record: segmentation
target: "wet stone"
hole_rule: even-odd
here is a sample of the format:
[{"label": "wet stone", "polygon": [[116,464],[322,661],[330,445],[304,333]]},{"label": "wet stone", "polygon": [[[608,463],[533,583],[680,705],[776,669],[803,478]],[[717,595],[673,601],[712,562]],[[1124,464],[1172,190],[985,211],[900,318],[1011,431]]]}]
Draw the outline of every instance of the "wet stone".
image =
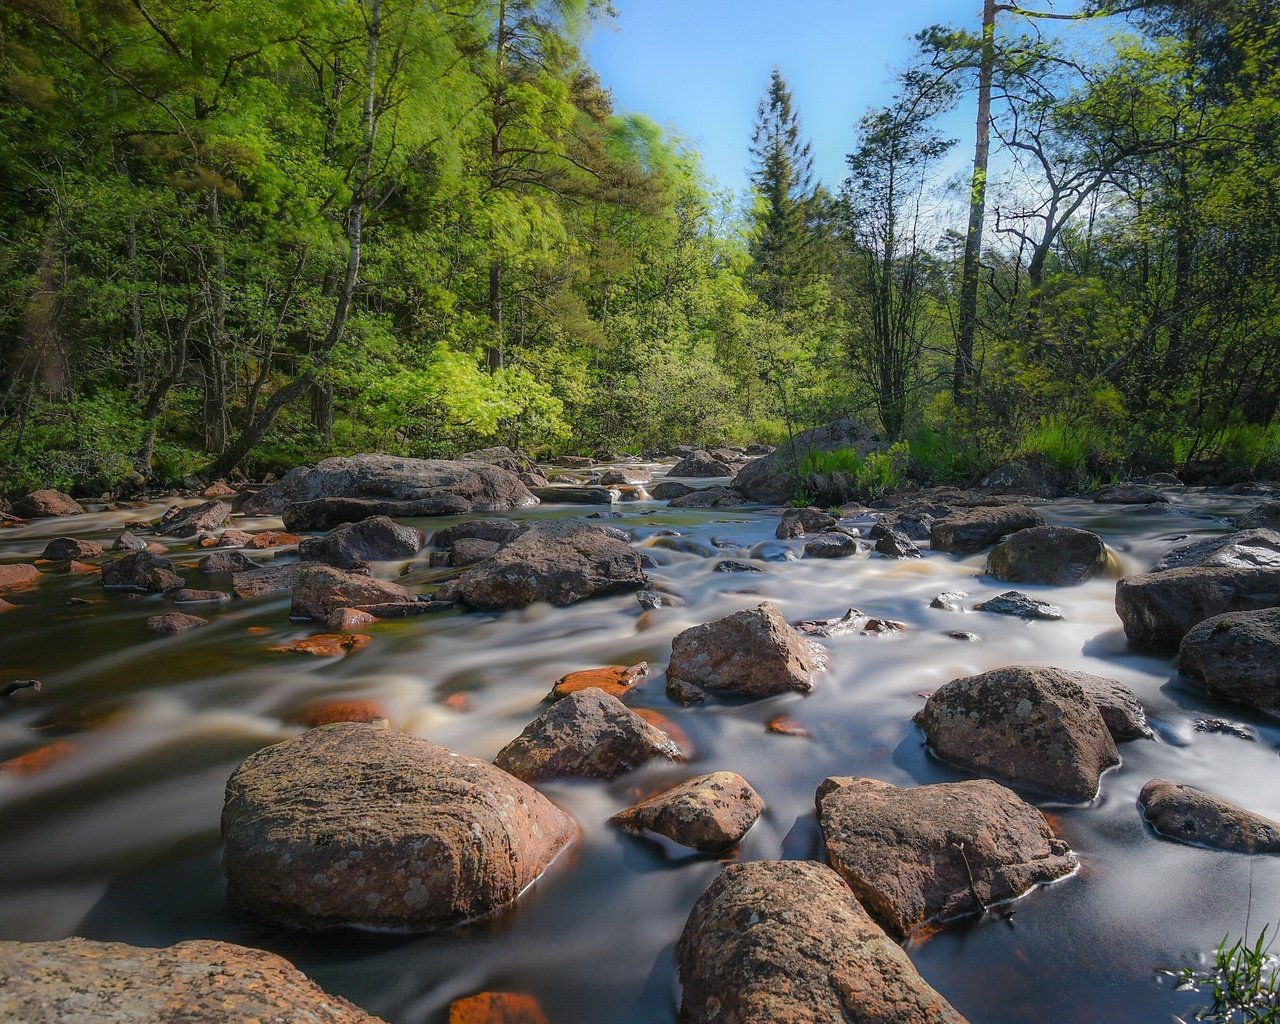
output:
[{"label": "wet stone", "polygon": [[763,809],[763,800],[745,779],[733,772],[721,771],[694,778],[632,806],[610,818],[610,823],[632,832],[650,831],[662,835],[676,843],[707,853],[717,853],[736,845],[753,825]]},{"label": "wet stone", "polygon": [[197,628],[208,624],[208,620],[198,616],[176,612],[170,612],[151,616],[146,621],[146,629],[150,632],[163,636],[171,635]]},{"label": "wet stone", "polygon": [[844,558],[856,555],[859,551],[859,545],[855,539],[845,534],[836,532],[821,534],[813,538],[806,543],[804,548],[805,558]]},{"label": "wet stone", "polygon": [[1023,593],[1015,591],[1009,591],[975,606],[976,610],[997,614],[1008,615],[1031,620],[1041,620],[1058,621],[1064,618],[1061,608],[1055,605],[1035,599]]},{"label": "wet stone", "polygon": [[1251,812],[1202,790],[1161,779],[1152,779],[1142,787],[1138,800],[1146,820],[1159,835],[1179,842],[1221,850],[1253,854],[1280,854],[1280,823]]},{"label": "wet stone", "polygon": [[969,595],[964,592],[947,591],[938,595],[931,600],[929,607],[950,612],[964,612],[964,601]]},{"label": "wet stone", "polygon": [[750,563],[736,560],[721,560],[714,567],[714,571],[718,573],[758,573],[765,572],[763,568]]}]

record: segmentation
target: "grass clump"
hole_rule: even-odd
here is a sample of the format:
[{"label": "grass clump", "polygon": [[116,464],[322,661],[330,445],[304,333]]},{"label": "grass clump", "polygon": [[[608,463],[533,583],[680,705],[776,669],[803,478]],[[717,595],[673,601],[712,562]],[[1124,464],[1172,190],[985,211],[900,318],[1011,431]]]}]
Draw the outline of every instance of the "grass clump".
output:
[{"label": "grass clump", "polygon": [[911,454],[909,446],[904,442],[897,442],[884,452],[871,452],[863,456],[852,448],[842,448],[825,451],[810,451],[799,465],[799,484],[794,503],[803,505],[836,506],[852,500],[870,502],[902,486],[905,481],[905,473]]},{"label": "grass clump", "polygon": [[1252,943],[1245,937],[1232,942],[1225,936],[1214,952],[1211,963],[1204,967],[1184,967],[1170,973],[1177,980],[1177,991],[1205,992],[1213,1002],[1195,1013],[1194,1020],[1219,1024],[1280,1024],[1280,974],[1265,925]]}]

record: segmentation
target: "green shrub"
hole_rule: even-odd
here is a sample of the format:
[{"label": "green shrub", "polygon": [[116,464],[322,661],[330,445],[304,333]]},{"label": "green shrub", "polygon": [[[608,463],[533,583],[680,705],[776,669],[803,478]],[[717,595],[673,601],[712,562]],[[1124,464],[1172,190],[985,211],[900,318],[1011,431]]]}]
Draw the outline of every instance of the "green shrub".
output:
[{"label": "green shrub", "polygon": [[824,506],[839,505],[852,500],[870,502],[902,486],[905,481],[905,471],[910,459],[910,449],[906,442],[899,441],[883,452],[872,452],[862,457],[855,449],[847,448],[809,452],[800,464],[796,501]]}]

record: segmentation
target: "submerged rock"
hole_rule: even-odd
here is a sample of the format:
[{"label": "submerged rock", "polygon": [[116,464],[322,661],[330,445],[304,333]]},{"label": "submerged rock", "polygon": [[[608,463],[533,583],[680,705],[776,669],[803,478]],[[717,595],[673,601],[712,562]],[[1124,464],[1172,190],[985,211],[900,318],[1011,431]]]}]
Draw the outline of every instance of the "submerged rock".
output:
[{"label": "submerged rock", "polygon": [[636,550],[589,524],[567,520],[535,522],[483,562],[469,569],[448,586],[448,593],[474,608],[489,610],[521,608],[540,600],[562,606],[598,595],[642,587],[646,582]]},{"label": "submerged rock", "polygon": [[985,506],[957,509],[934,521],[930,529],[930,543],[933,550],[963,554],[973,554],[997,543],[1004,537],[1022,530],[1045,525],[1043,517],[1036,511],[1021,505]]},{"label": "submerged rock", "polygon": [[45,489],[32,492],[14,501],[11,510],[13,515],[23,519],[45,518],[84,514],[86,510],[79,502],[63,492],[51,489]]},{"label": "submerged rock", "polygon": [[34,565],[23,563],[8,563],[0,566],[0,590],[4,590],[25,587],[39,580],[41,573]]},{"label": "submerged rock", "polygon": [[886,931],[902,940],[924,922],[985,911],[990,904],[1017,897],[1035,886],[1067,875],[1077,864],[1066,843],[1055,837],[1043,815],[1002,785],[984,780],[900,788],[871,778],[827,778],[817,790],[817,808],[828,860]]},{"label": "submerged rock", "polygon": [[1106,549],[1101,537],[1091,532],[1068,527],[1042,526],[1021,530],[1006,537],[989,553],[986,573],[1006,582],[1063,586],[1083,583],[1107,567]]},{"label": "submerged rock", "polygon": [[1280,823],[1248,811],[1199,789],[1156,778],[1143,785],[1138,800],[1146,819],[1158,834],[1179,842],[1222,850],[1246,853],[1280,853]]},{"label": "submerged rock", "polygon": [[920,725],[934,752],[943,760],[1002,781],[1072,801],[1091,801],[1097,793],[1102,772],[1120,762],[1116,747],[1100,711],[1071,674],[1058,669],[1023,666],[1011,666],[948,682],[934,693],[913,720]]},{"label": "submerged rock", "polygon": [[449,927],[491,913],[515,899],[545,869],[576,832],[571,819],[536,791],[492,766],[421,739],[373,726],[347,723],[324,726],[251,754],[228,781],[222,824],[229,901],[234,909],[251,917],[287,927],[320,928],[337,925],[419,929]]},{"label": "submerged rock", "polygon": [[966,1024],[965,1019],[922,979],[903,950],[878,927],[833,869],[811,861],[757,861],[726,866],[696,901],[675,950],[682,993],[680,1024],[835,1024],[839,1022],[874,1022],[878,1024]]},{"label": "submerged rock", "polygon": [[1119,484],[1101,488],[1095,494],[1093,500],[1098,503],[1136,505],[1142,504],[1166,503],[1170,500],[1155,487],[1141,484]]},{"label": "submerged rock", "polygon": [[1246,704],[1264,713],[1280,716],[1280,607],[1254,611],[1232,612],[1211,617],[1195,625],[1182,639],[1179,652],[1179,670],[1188,679],[1213,696]]},{"label": "submerged rock", "polygon": [[568,673],[556,681],[549,696],[549,700],[558,700],[574,692],[595,687],[611,696],[622,697],[646,678],[649,667],[646,661],[629,666],[614,665]]},{"label": "submerged rock", "polygon": [[177,612],[169,612],[151,616],[146,621],[146,629],[150,632],[164,636],[172,635],[208,624],[208,620],[198,616]]},{"label": "submerged rock", "polygon": [[53,942],[0,942],[0,1019],[38,1024],[136,1024],[149,1021],[188,1024],[217,1024],[288,1021],[292,1024],[383,1024],[343,998],[325,992],[283,958],[263,950],[211,940],[184,941],[161,949],[70,938]]},{"label": "submerged rock", "polygon": [[705,690],[741,697],[760,698],[790,691],[807,693],[812,689],[814,673],[822,667],[822,647],[803,637],[788,625],[775,605],[765,602],[754,609],[741,611],[712,622],[685,630],[674,638],[667,673],[670,692],[674,683],[682,699],[698,699],[698,692]]},{"label": "submerged rock", "polygon": [[556,702],[502,749],[494,759],[494,765],[527,782],[566,777],[611,779],[658,757],[677,762],[684,759],[680,748],[666,734],[637,715],[615,698],[595,687],[571,692]]},{"label": "submerged rock", "polygon": [[[345,510],[350,519],[330,518],[322,529],[344,521],[356,521],[377,515],[399,517],[450,514],[524,507],[538,502],[513,472],[485,462],[410,459],[384,455],[366,454],[352,457],[324,459],[313,468],[297,467],[276,483],[264,488],[245,501],[240,510],[250,515],[281,514],[290,504],[302,504],[321,499],[347,499],[360,503]],[[290,529],[304,528],[287,524]]]},{"label": "submerged rock", "polygon": [[338,526],[324,537],[304,539],[299,546],[299,556],[305,560],[323,562],[344,570],[365,562],[409,559],[413,557],[423,546],[423,534],[416,528],[398,524],[386,516],[377,516],[354,523]]},{"label": "submerged rock", "polygon": [[696,777],[640,802],[611,817],[609,822],[632,832],[649,831],[662,835],[681,845],[706,853],[716,853],[736,845],[753,825],[763,809],[763,803],[757,792],[740,776],[732,772],[722,771]]},{"label": "submerged rock", "polygon": [[1190,567],[1123,577],[1117,583],[1115,606],[1129,641],[1140,646],[1166,650],[1175,650],[1191,628],[1209,618],[1229,612],[1253,611],[1280,606],[1280,568],[1218,568]]}]

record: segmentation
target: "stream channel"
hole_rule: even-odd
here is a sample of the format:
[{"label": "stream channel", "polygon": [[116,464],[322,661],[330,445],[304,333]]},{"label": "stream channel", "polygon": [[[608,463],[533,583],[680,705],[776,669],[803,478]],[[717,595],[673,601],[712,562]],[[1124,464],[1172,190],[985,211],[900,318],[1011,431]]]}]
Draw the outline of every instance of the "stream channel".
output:
[{"label": "stream channel", "polygon": [[[1065,622],[1029,622],[990,613],[932,610],[929,600],[942,591],[965,591],[967,608],[1010,587],[981,575],[986,555],[757,561],[763,573],[713,573],[717,560],[804,546],[774,539],[777,509],[670,509],[656,500],[619,504],[600,521],[623,529],[660,564],[647,570],[652,581],[688,601],[645,618],[633,593],[501,614],[450,612],[374,623],[370,646],[340,659],[273,653],[268,649],[324,629],[290,622],[288,593],[190,609],[213,620],[209,626],[163,639],[144,631],[146,617],[171,608],[163,596],[104,592],[96,575],[47,574],[0,618],[0,681],[39,677],[43,692],[0,709],[0,760],[66,737],[75,753],[33,775],[0,775],[0,939],[49,940],[74,935],[150,946],[207,937],[278,951],[323,986],[393,1024],[435,1024],[453,999],[483,990],[524,991],[539,998],[551,1022],[674,1022],[679,998],[672,952],[690,908],[721,864],[671,844],[621,833],[604,822],[635,799],[699,773],[738,771],[761,793],[767,809],[733,856],[741,859],[822,858],[813,792],[828,775],[868,775],[903,787],[973,777],[932,758],[911,718],[929,692],[953,678],[1018,663],[1077,669],[1119,679],[1141,698],[1157,738],[1119,745],[1124,764],[1104,776],[1099,797],[1086,807],[1056,804],[1027,794],[1081,858],[1081,870],[1016,902],[1013,915],[959,920],[915,937],[905,947],[925,978],[975,1024],[1119,1022],[1163,1024],[1204,1004],[1204,996],[1178,992],[1159,969],[1189,964],[1224,938],[1280,921],[1280,858],[1215,852],[1161,840],[1144,823],[1135,801],[1142,784],[1157,776],[1200,787],[1259,813],[1280,818],[1280,724],[1198,696],[1177,674],[1175,659],[1129,648],[1113,606],[1116,575],[1141,571],[1180,541],[1221,533],[1259,499],[1177,488],[1168,509],[1143,510],[1068,498],[1038,506],[1048,523],[1095,530],[1113,552],[1117,571],[1072,588],[1019,587],[1064,609]],[[650,677],[625,702],[658,710],[684,731],[694,754],[686,765],[650,766],[610,782],[564,782],[539,786],[579,822],[580,838],[512,908],[486,921],[436,934],[292,933],[238,919],[225,909],[219,831],[224,784],[243,756],[298,732],[297,713],[320,700],[370,700],[385,708],[392,727],[488,760],[540,712],[553,681],[570,670],[649,661]],[[666,698],[662,673],[676,632],[763,601],[775,602],[789,621],[840,616],[850,607],[907,625],[900,635],[827,638],[830,664],[809,695],[681,708]],[[0,531],[0,561],[33,560],[53,536],[72,535],[110,545],[129,521],[159,517],[168,500],[140,510],[100,512]],[[212,585],[189,567],[200,553],[192,542],[161,539],[192,587]],[[503,515],[518,519],[591,515],[596,507],[547,504]],[[663,530],[675,530],[713,556],[649,547]],[[801,722],[812,738],[767,733],[764,723],[784,713]],[[1195,730],[1202,718],[1225,718],[1253,737]],[[234,519],[245,530],[280,529],[279,519]],[[450,711],[441,701],[459,691],[470,695],[470,711]],[[407,520],[430,534],[457,519]],[[395,579],[401,566],[383,562],[374,573]],[[946,636],[959,628],[980,635],[967,643]]]}]

